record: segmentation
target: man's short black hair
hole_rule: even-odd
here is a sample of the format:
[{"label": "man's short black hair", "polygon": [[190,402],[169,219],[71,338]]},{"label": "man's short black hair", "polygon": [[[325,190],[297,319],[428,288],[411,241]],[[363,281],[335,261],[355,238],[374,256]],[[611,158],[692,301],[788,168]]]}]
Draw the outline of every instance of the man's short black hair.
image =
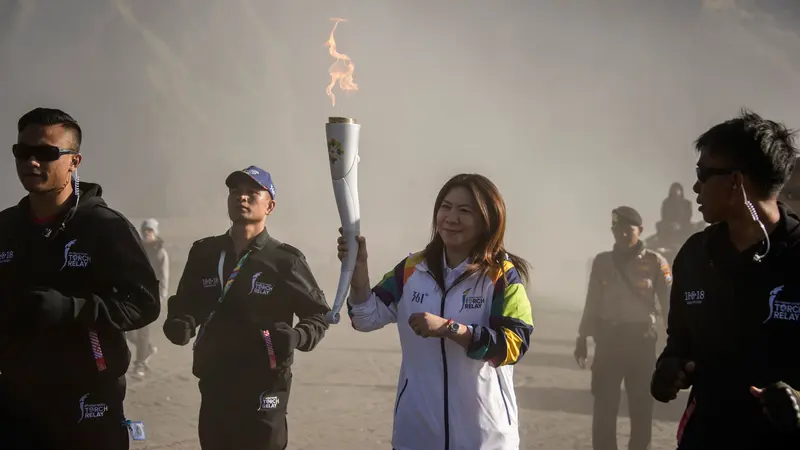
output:
[{"label": "man's short black hair", "polygon": [[734,168],[746,173],[761,195],[770,196],[777,194],[790,176],[794,168],[798,152],[794,142],[795,131],[787,128],[784,124],[763,118],[759,115],[745,108],[741,110],[739,116],[712,127],[698,138],[695,145],[698,152],[704,149],[714,155],[729,159]]},{"label": "man's short black hair", "polygon": [[28,112],[21,117],[18,122],[18,133],[21,133],[27,126],[32,125],[46,126],[57,125],[61,125],[67,130],[72,132],[74,136],[76,147],[72,150],[79,151],[82,140],[82,131],[79,125],[75,119],[64,111],[57,109],[39,107]]}]

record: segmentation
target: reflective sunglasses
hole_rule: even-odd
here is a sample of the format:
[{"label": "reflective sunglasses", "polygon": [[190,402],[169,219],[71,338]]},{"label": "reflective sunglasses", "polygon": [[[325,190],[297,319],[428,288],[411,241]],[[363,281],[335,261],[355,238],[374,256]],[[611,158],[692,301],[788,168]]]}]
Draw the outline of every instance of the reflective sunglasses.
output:
[{"label": "reflective sunglasses", "polygon": [[14,144],[12,147],[12,151],[15,158],[19,160],[26,161],[32,157],[41,162],[50,162],[58,160],[61,156],[69,154],[77,154],[77,151],[68,149],[64,149],[54,146],[44,144],[40,145]]},{"label": "reflective sunglasses", "polygon": [[732,174],[736,172],[742,172],[741,170],[729,168],[722,168],[700,167],[696,167],[696,177],[699,182],[704,183],[714,176],[721,175],[727,175]]}]

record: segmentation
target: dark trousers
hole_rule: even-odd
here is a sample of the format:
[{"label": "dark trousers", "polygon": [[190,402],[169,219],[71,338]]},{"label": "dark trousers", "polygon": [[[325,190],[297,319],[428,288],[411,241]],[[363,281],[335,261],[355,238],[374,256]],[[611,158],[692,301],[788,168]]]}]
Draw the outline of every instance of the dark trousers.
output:
[{"label": "dark trousers", "polygon": [[289,378],[284,388],[276,389],[250,387],[246,384],[232,383],[223,386],[200,382],[201,402],[198,429],[201,450],[285,450],[288,444],[288,431],[286,415],[291,379]]},{"label": "dark trousers", "polygon": [[19,387],[0,382],[0,450],[63,450],[129,450],[129,436],[123,410],[126,385],[124,377],[118,380],[109,380],[99,385],[85,388],[36,386],[37,391],[27,390],[33,386]]},{"label": "dark trousers", "polygon": [[591,391],[594,397],[592,432],[593,450],[617,450],[617,419],[621,395],[621,385],[624,381],[627,396],[631,429],[628,450],[646,450],[650,448],[652,420],[654,403],[650,391],[650,382],[656,361],[655,350],[656,339],[649,324],[640,326],[622,325],[605,325],[595,338],[595,353],[592,371]]}]

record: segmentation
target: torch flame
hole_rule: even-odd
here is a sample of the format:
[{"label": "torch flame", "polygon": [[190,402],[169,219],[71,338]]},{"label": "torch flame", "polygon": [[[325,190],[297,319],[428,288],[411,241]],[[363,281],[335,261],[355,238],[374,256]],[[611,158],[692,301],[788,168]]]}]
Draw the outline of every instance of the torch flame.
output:
[{"label": "torch flame", "polygon": [[325,46],[329,48],[330,55],[335,58],[335,62],[329,67],[329,73],[331,77],[331,81],[326,90],[326,94],[331,98],[332,106],[335,106],[335,96],[332,91],[337,82],[339,83],[339,88],[344,91],[358,91],[358,85],[353,81],[354,65],[352,61],[348,56],[337,51],[334,34],[339,23],[347,20],[339,18],[331,18],[335,23]]}]

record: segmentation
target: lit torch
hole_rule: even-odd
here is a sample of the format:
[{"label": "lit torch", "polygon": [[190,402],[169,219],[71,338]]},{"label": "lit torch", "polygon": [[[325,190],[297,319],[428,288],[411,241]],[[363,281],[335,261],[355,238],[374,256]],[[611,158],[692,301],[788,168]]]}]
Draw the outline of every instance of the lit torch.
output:
[{"label": "lit torch", "polygon": [[[340,311],[348,294],[355,266],[358,246],[356,238],[360,233],[360,212],[357,181],[357,169],[359,160],[358,151],[360,128],[355,119],[342,117],[331,117],[326,125],[327,144],[333,188],[344,236],[348,244],[348,253],[342,264],[336,294],[331,312],[325,318],[331,324],[339,323]],[[357,90],[358,86],[353,81],[354,66],[349,56],[337,52],[334,35],[337,25],[344,19],[333,19],[335,23],[327,43],[330,53],[336,60],[329,70],[331,81],[326,91],[335,107],[335,96],[332,91],[338,80],[340,89],[346,91]]]}]

